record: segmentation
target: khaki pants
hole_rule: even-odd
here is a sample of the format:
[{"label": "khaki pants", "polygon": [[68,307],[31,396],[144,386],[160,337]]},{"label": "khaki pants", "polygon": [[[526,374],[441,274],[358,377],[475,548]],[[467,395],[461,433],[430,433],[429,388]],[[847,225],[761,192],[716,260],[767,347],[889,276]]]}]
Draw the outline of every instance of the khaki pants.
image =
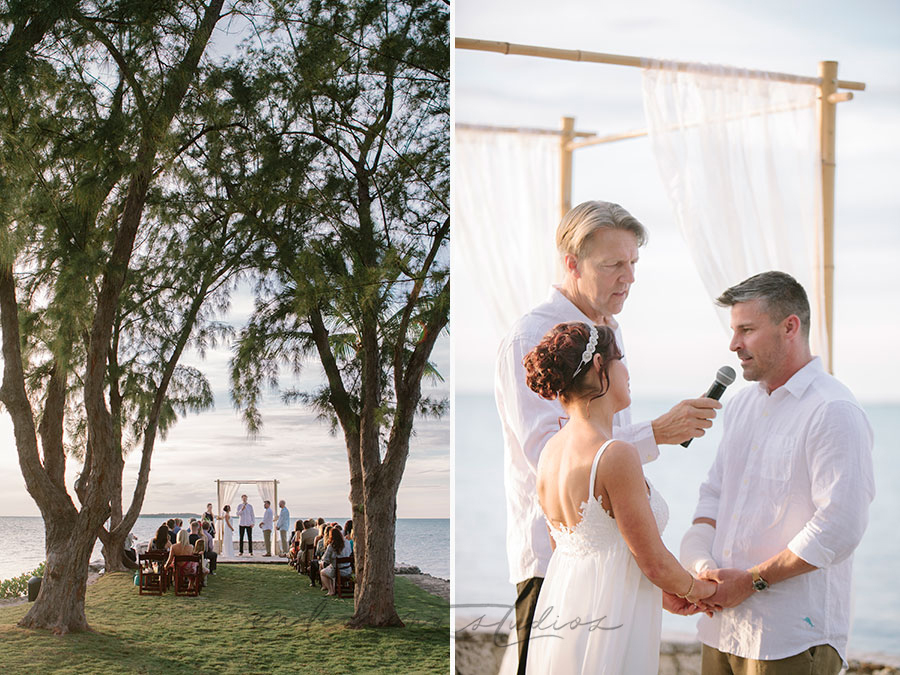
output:
[{"label": "khaki pants", "polygon": [[264,542],[266,553],[267,555],[271,555],[272,552],[271,547],[271,537],[272,531],[264,528],[263,532]]},{"label": "khaki pants", "polygon": [[280,534],[281,542],[281,554],[285,556],[288,554],[289,547],[288,542],[288,534],[287,530],[279,530]]},{"label": "khaki pants", "polygon": [[776,660],[759,660],[747,659],[719,651],[706,645],[702,645],[702,675],[837,675],[842,667],[842,660],[837,651],[828,644],[816,646],[790,657]]}]

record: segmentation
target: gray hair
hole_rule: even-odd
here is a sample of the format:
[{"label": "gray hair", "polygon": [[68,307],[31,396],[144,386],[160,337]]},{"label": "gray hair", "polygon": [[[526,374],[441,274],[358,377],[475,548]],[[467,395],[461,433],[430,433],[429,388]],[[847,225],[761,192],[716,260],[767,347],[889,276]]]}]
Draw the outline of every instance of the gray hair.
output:
[{"label": "gray hair", "polygon": [[808,336],[810,328],[810,307],[807,295],[802,285],[789,274],[778,271],[767,271],[753,276],[725,290],[716,301],[719,306],[730,307],[736,304],[758,299],[763,301],[765,311],[774,322],[780,322],[792,314],[799,318],[803,334]]},{"label": "gray hair", "polygon": [[570,254],[577,256],[583,255],[588,241],[593,233],[602,228],[626,230],[635,236],[639,247],[645,245],[648,239],[647,231],[642,224],[619,204],[597,200],[583,202],[571,209],[562,219],[557,229],[556,238],[557,249],[562,256]]}]

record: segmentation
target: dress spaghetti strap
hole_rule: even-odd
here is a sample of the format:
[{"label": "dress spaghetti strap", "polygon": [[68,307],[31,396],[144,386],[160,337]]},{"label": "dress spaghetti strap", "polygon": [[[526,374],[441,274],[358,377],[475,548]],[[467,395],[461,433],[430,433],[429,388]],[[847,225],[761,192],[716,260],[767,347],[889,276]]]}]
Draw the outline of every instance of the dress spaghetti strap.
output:
[{"label": "dress spaghetti strap", "polygon": [[590,476],[588,496],[590,498],[596,498],[594,494],[594,488],[597,468],[601,457],[606,448],[612,443],[614,439],[609,439],[599,448],[593,461]]}]

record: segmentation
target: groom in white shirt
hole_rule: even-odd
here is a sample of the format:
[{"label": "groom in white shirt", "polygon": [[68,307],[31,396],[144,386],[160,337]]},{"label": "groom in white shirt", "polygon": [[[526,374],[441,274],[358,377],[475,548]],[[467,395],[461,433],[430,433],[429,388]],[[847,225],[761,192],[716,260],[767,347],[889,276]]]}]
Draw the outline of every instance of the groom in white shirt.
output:
[{"label": "groom in white shirt", "polygon": [[269,500],[264,500],[264,512],[263,521],[259,524],[263,532],[265,552],[262,557],[271,557],[272,538],[271,540],[274,518],[274,514]]},{"label": "groom in white shirt", "polygon": [[252,536],[255,517],[253,507],[247,501],[247,495],[241,495],[242,503],[237,506],[236,512],[239,517],[239,555],[243,555],[244,536],[246,532],[248,540],[248,551],[250,556],[252,556]]},{"label": "groom in white shirt", "polygon": [[[648,239],[644,226],[620,205],[601,201],[587,201],[573,208],[563,218],[557,230],[556,241],[566,274],[562,285],[551,287],[549,298],[518,321],[500,345],[495,376],[495,396],[504,436],[505,485],[507,506],[507,548],[511,582],[517,585],[516,616],[519,673],[525,673],[527,646],[539,591],[552,553],[548,529],[537,497],[536,472],[539,457],[547,440],[559,430],[565,415],[558,401],[545,401],[526,386],[523,359],[551,328],[562,322],[578,321],[613,327],[620,350],[625,353],[620,326],[613,317],[622,310],[634,277],[639,248]],[[614,416],[614,437],[637,445],[643,462],[653,461],[659,454],[658,444],[675,444],[703,435],[720,404],[709,397],[683,401],[656,420],[633,424],[628,407]]]},{"label": "groom in white shirt", "polygon": [[810,309],[804,288],[783,272],[765,272],[726,290],[716,302],[731,309],[732,349],[740,359],[744,378],[760,384],[740,390],[725,409],[722,441],[706,482],[701,487],[694,523],[682,541],[681,562],[690,570],[719,582],[718,591],[706,601],[719,612],[699,620],[703,675],[815,673],[837,675],[845,661],[850,619],[852,555],[865,530],[874,493],[871,428],[865,414],[849,390],[825,371],[819,358],[811,355],[809,345]]}]

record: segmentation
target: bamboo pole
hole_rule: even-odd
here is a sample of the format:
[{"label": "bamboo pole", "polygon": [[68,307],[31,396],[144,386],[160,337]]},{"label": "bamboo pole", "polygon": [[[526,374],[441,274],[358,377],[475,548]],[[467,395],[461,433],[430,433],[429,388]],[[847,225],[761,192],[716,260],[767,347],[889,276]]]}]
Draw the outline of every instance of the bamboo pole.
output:
[{"label": "bamboo pole", "polygon": [[[217,554],[221,552],[222,546],[221,542],[223,541],[224,533],[223,529],[225,524],[223,520],[217,529],[217,540],[219,543]],[[217,489],[217,501],[218,507],[217,512],[218,516],[222,514],[221,492],[220,485],[221,480],[217,479],[216,481]]]},{"label": "bamboo pole", "polygon": [[575,119],[572,117],[562,117],[562,128],[560,142],[561,146],[560,205],[561,212],[560,219],[571,209],[573,158],[573,154],[572,150],[569,146],[574,138],[574,131]]},{"label": "bamboo pole", "polygon": [[[478,124],[457,122],[454,128],[470,131],[480,131],[498,133],[509,133],[513,134],[518,133],[532,135],[553,135],[558,136],[563,132],[559,129],[517,127]],[[591,138],[596,136],[596,132],[584,131],[574,131],[573,136],[577,138]]]},{"label": "bamboo pole", "polygon": [[[454,44],[457,49],[462,49],[500,53],[506,55],[520,55],[565,60],[645,68],[649,67],[654,61],[653,59],[578,50],[570,50],[485,40],[457,37]],[[801,84],[822,86],[823,77],[810,77],[772,71],[751,70],[746,73],[752,77]],[[717,67],[678,61],[672,61],[665,64],[679,70],[691,70],[697,72],[707,72],[714,75],[721,73]],[[866,84],[861,82],[838,80],[836,88],[864,91]]]},{"label": "bamboo pole", "polygon": [[[276,556],[280,555],[280,531],[277,537],[274,528],[271,535],[273,538],[273,542],[272,546],[273,552]],[[278,483],[277,479],[273,479],[273,484],[274,488],[273,493],[274,504],[273,513],[278,510],[278,498],[277,487]]]},{"label": "bamboo pole", "polygon": [[823,246],[822,257],[822,272],[824,288],[825,320],[828,345],[826,357],[826,367],[829,372],[833,374],[833,330],[834,252],[834,207],[835,185],[835,163],[836,103],[834,95],[838,86],[837,74],[838,63],[834,61],[824,61],[819,63],[819,73],[821,81],[817,110],[821,157]]}]

